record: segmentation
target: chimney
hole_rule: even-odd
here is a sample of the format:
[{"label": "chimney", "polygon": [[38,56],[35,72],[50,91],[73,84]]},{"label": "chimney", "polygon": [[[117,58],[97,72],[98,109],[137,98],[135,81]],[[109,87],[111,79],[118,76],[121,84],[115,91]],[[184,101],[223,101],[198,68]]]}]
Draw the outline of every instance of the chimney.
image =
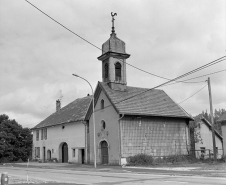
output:
[{"label": "chimney", "polygon": [[56,112],[60,110],[61,108],[61,103],[59,99],[57,100],[56,101]]}]

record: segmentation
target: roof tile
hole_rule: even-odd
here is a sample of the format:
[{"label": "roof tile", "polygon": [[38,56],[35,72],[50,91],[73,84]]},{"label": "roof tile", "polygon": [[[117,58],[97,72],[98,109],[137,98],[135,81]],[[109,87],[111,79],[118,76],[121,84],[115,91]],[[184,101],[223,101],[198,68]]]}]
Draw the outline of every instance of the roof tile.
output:
[{"label": "roof tile", "polygon": [[67,105],[56,112],[52,114],[48,117],[42,121],[37,125],[32,129],[35,129],[45,127],[52,126],[65,123],[72,122],[80,121],[84,120],[87,110],[92,99],[92,96],[85,96],[87,97],[79,98],[77,99]]},{"label": "roof tile", "polygon": [[146,88],[140,88],[127,86],[127,90],[125,91],[116,91],[112,89],[108,86],[106,82],[98,82],[107,94],[110,99],[115,106],[119,113],[123,114],[138,115],[150,115],[155,116],[176,117],[180,117],[192,119],[190,115],[181,107],[177,104],[162,90],[154,89],[150,90]]}]

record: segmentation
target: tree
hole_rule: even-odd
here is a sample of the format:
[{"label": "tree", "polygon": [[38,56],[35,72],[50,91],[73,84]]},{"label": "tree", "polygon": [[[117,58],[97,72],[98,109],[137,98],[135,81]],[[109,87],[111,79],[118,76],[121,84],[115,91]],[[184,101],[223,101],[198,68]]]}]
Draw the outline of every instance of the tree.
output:
[{"label": "tree", "polygon": [[32,150],[32,135],[30,129],[26,128],[24,128],[20,125],[14,120],[10,120],[8,116],[4,114],[0,116],[0,162],[8,162],[17,161],[21,158],[24,162],[28,159],[31,154]]}]

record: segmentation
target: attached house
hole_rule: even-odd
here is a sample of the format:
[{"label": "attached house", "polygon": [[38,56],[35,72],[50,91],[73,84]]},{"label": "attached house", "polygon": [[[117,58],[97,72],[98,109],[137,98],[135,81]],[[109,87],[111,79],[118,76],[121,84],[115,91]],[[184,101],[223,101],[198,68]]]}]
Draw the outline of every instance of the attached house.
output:
[{"label": "attached house", "polygon": [[86,158],[85,154],[85,150],[86,140],[84,120],[85,115],[88,107],[93,96],[89,96],[77,99],[69,104],[62,108],[61,108],[59,99],[56,103],[56,112],[52,114],[37,125],[33,129],[33,159],[40,159],[44,161],[55,158],[58,162],[67,163],[69,162],[74,163],[84,163]]},{"label": "attached house", "polygon": [[223,142],[224,156],[226,155],[226,113],[225,113],[220,117],[219,118],[217,121],[218,122],[222,123],[221,124],[222,134],[223,138]]},{"label": "attached house", "polygon": [[[195,148],[196,152],[195,153],[197,158],[199,158],[201,157],[201,153],[203,152],[206,158],[212,157],[213,151],[212,126],[210,122],[209,124],[209,121],[203,117],[201,117],[196,129],[195,128],[195,132],[200,134],[200,136],[201,140],[199,142],[195,143]],[[215,131],[215,137],[216,149],[217,157],[218,159],[222,157],[223,153],[223,139],[220,133],[216,130]]]}]

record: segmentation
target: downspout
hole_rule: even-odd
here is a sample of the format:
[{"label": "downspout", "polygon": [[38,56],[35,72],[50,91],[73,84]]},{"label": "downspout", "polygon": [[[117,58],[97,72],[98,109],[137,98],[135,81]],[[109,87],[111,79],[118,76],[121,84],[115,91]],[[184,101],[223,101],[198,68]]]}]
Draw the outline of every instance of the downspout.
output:
[{"label": "downspout", "polygon": [[120,121],[124,116],[124,114],[122,114],[122,116],[118,119],[119,125],[119,165],[121,165],[121,155],[122,157],[121,150],[121,126]]}]

